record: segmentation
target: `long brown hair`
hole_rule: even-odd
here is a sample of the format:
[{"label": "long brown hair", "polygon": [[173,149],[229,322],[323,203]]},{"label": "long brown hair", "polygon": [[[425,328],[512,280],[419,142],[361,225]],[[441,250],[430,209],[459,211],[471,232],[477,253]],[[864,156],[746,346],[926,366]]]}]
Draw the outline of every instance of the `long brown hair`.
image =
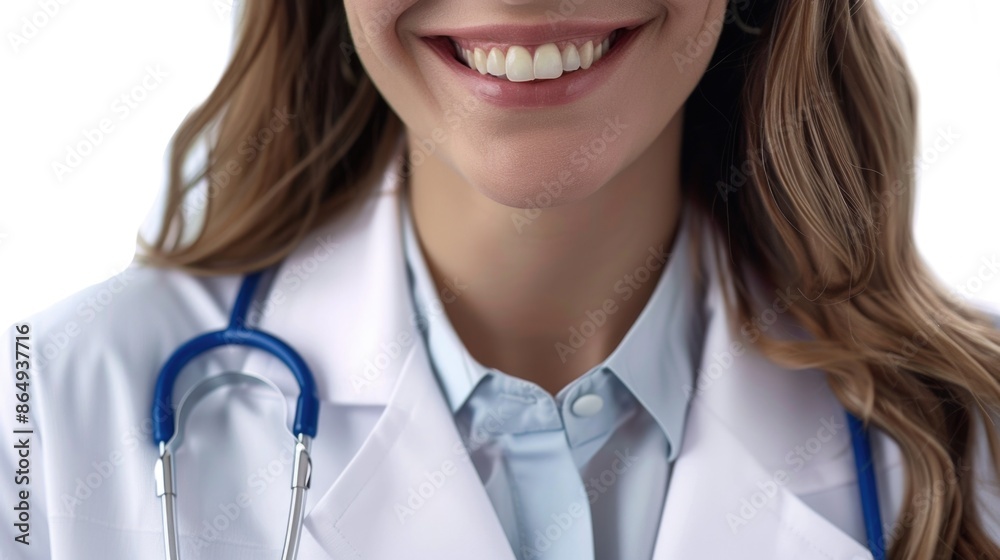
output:
[{"label": "long brown hair", "polygon": [[[975,502],[973,479],[990,476],[971,467],[976,437],[985,439],[995,472],[1000,452],[993,419],[1000,404],[1000,337],[984,317],[936,284],[915,249],[912,230],[916,124],[914,91],[906,64],[873,3],[853,0],[739,2],[740,25],[725,25],[708,71],[685,106],[684,175],[686,192],[727,237],[736,316],[746,325],[759,313],[746,271],[752,271],[773,286],[791,286],[803,296],[789,311],[811,337],[793,341],[764,336],[755,344],[771,361],[795,369],[816,368],[826,372],[832,390],[847,410],[890,435],[903,449],[906,491],[897,523],[889,529],[891,559],[1000,558],[1000,548],[986,533]],[[260,0],[246,4],[232,61],[211,96],[180,126],[172,145],[168,195],[162,231],[143,247],[140,257],[151,264],[181,268],[197,274],[237,273],[262,268],[283,259],[307,233],[333,217],[368,188],[385,167],[401,125],[361,67],[350,38],[342,2],[307,0]],[[203,143],[208,147],[204,165],[185,176],[194,152]],[[189,236],[191,204],[204,206],[196,236]],[[760,26],[760,35],[747,33],[747,26]]]}]

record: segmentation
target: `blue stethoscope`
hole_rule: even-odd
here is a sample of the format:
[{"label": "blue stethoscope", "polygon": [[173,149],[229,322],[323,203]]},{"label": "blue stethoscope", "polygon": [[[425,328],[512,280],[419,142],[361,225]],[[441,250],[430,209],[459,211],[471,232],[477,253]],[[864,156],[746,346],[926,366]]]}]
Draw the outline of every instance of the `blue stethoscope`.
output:
[{"label": "blue stethoscope", "polygon": [[263,350],[281,360],[294,375],[300,388],[293,429],[296,440],[293,456],[291,504],[288,519],[282,560],[293,560],[297,554],[304,513],[306,492],[310,485],[311,473],[310,445],[317,432],[319,404],[313,375],[302,357],[286,343],[270,334],[246,326],[247,314],[263,272],[246,275],[242,283],[226,329],[200,335],[183,344],[169,357],[158,377],[153,397],[152,417],[154,442],[158,444],[160,452],[154,471],[157,494],[160,498],[164,532],[165,557],[171,560],[179,559],[179,547],[175,506],[176,492],[172,454],[180,447],[186,417],[195,403],[212,390],[235,381],[244,381],[268,385],[277,390],[270,382],[248,374],[231,372],[212,376],[200,382],[182,398],[178,410],[175,436],[175,417],[173,403],[173,386],[183,367],[196,357],[215,348],[230,345],[246,346]]},{"label": "blue stethoscope", "polygon": [[[239,380],[265,384],[277,390],[270,382],[248,374],[231,372],[213,376],[200,382],[181,399],[176,422],[173,401],[173,386],[183,367],[196,357],[210,350],[227,345],[246,346],[262,350],[280,359],[294,375],[300,388],[293,430],[296,440],[293,465],[292,495],[282,560],[292,560],[296,557],[303,521],[306,491],[309,487],[311,471],[310,444],[317,431],[319,405],[312,373],[300,355],[287,344],[274,336],[246,325],[247,314],[263,272],[255,272],[244,277],[226,329],[200,335],[183,344],[169,357],[158,377],[153,397],[152,417],[154,441],[161,451],[154,470],[157,493],[161,500],[166,559],[177,560],[179,551],[175,508],[176,492],[173,465],[173,454],[182,442],[182,432],[187,414],[198,400],[213,389]],[[875,560],[884,560],[883,537],[871,448],[869,437],[861,421],[848,412],[847,417],[857,472],[868,546]]]}]

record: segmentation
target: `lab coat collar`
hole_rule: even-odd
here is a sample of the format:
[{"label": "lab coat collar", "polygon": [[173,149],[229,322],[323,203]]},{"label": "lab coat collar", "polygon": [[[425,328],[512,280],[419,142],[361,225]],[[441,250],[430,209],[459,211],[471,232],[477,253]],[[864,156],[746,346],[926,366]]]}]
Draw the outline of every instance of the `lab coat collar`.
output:
[{"label": "lab coat collar", "polygon": [[[399,181],[390,170],[380,188],[353,210],[311,236],[287,259],[276,274],[269,297],[261,305],[261,326],[292,344],[314,368],[321,400],[342,405],[381,404],[385,411],[360,449],[330,489],[313,488],[323,494],[304,521],[310,536],[334,558],[399,558],[425,553],[441,560],[515,558],[452,419],[451,411],[437,383],[414,321],[403,258]],[[680,454],[674,465],[653,560],[693,557],[786,560],[823,557],[849,560],[871,558],[866,548],[803,503],[795,494],[854,482],[847,430],[838,431],[801,467],[790,473],[787,455],[829,420],[843,417],[820,372],[792,372],[779,368],[754,352],[752,341],[733,332],[723,301],[721,275],[713,266],[712,243],[702,243],[702,264],[707,266],[706,339]],[[277,362],[264,360],[254,364],[265,369]],[[775,311],[779,322],[788,321],[788,314]],[[289,395],[298,390],[285,381]],[[291,376],[273,375],[276,383]]]},{"label": "lab coat collar", "polygon": [[[397,160],[401,153],[397,147],[392,164],[375,188],[334,220],[309,235],[264,282],[249,319],[264,331],[276,333],[300,352],[314,372],[319,400],[337,404],[386,405],[406,358],[420,341],[406,283],[396,198],[400,181]],[[284,366],[262,353],[250,353],[245,370],[255,371],[270,378],[287,394],[297,394],[298,388],[292,377],[270,370]]]}]

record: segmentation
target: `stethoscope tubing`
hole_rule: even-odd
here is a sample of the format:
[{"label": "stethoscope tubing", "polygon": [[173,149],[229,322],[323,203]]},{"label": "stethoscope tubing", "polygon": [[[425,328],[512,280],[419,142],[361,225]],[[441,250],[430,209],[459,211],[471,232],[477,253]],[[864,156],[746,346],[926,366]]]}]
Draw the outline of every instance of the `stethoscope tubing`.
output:
[{"label": "stethoscope tubing", "polygon": [[232,345],[245,346],[260,349],[276,357],[285,364],[295,377],[300,389],[293,428],[295,436],[304,435],[314,438],[317,432],[319,404],[315,382],[311,371],[300,355],[285,342],[270,334],[246,326],[246,318],[261,277],[262,271],[246,275],[241,285],[228,325],[225,329],[200,335],[182,345],[169,358],[161,370],[155,386],[152,415],[154,443],[166,443],[174,435],[175,425],[173,398],[173,389],[177,378],[185,366],[196,357],[218,347]]},{"label": "stethoscope tubing", "polygon": [[879,506],[877,486],[874,468],[874,462],[869,435],[860,419],[849,412],[846,414],[851,438],[860,495],[868,546],[875,560],[885,560],[885,555],[883,529]]}]

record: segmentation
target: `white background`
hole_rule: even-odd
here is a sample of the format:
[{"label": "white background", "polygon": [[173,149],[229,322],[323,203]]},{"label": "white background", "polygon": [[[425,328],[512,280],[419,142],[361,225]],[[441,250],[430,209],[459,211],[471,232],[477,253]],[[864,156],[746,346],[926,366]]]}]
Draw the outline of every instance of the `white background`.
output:
[{"label": "white background", "polygon": [[[182,118],[208,94],[228,60],[232,28],[231,0],[173,0],[169,2],[46,0],[4,0],[0,5],[0,81],[0,104],[5,132],[0,139],[0,324],[7,325],[124,269],[133,257],[136,233],[164,184],[167,145]],[[919,88],[921,103],[921,156],[916,224],[918,246],[945,284],[974,299],[1000,308],[1000,274],[992,274],[982,263],[1000,257],[1000,226],[996,217],[1000,202],[996,165],[1000,158],[1000,47],[1000,3],[996,0],[882,0],[878,1],[905,48]],[[95,148],[66,174],[54,171],[53,162],[67,162],[67,150],[85,139],[84,130],[98,129],[105,118],[111,126]],[[24,18],[45,22],[32,37],[24,34]],[[47,3],[59,6],[51,18],[38,15]]]}]

